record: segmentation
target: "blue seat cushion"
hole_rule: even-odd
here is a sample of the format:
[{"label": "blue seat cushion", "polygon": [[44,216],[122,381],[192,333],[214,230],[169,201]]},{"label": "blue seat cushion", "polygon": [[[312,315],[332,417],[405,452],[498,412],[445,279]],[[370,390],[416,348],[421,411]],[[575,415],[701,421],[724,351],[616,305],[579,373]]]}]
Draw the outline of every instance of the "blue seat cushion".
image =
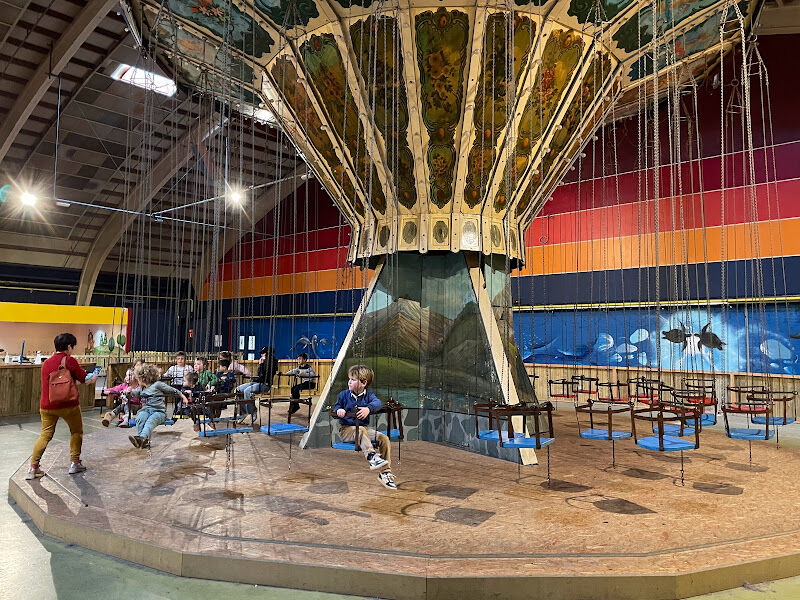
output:
[{"label": "blue seat cushion", "polygon": [[252,428],[248,427],[249,428],[235,428],[213,429],[208,429],[205,431],[200,431],[197,436],[204,437],[215,437],[233,434],[246,433],[251,433],[253,432]]},{"label": "blue seat cushion", "polygon": [[170,419],[166,419],[163,424],[166,425],[170,425],[170,426],[175,424],[176,420],[175,418],[168,418]]},{"label": "blue seat cushion", "polygon": [[388,433],[385,431],[380,431],[380,433],[382,433],[386,435],[391,439],[389,440],[399,440],[400,438],[399,429],[393,429]]},{"label": "blue seat cushion", "polygon": [[769,438],[766,437],[766,432],[764,429],[746,428],[731,428],[728,432],[728,437],[735,439],[750,440],[760,440],[771,439],[775,432],[774,428],[769,430]]},{"label": "blue seat cushion", "polygon": [[[479,430],[478,434],[478,438],[484,440],[495,441],[499,441],[499,436],[497,430],[493,429],[491,430]],[[515,432],[515,438],[524,438],[524,434],[520,432]],[[508,441],[508,435],[507,431],[503,431],[503,441]]]},{"label": "blue seat cushion", "polygon": [[607,429],[593,428],[594,429],[582,430],[580,433],[580,437],[586,439],[604,440],[609,441],[609,439],[613,440],[627,439],[631,437],[631,433],[626,431],[611,430],[611,437],[609,438],[609,432]]},{"label": "blue seat cushion", "polygon": [[355,451],[355,444],[338,441],[333,443],[332,446],[335,449],[346,450]]},{"label": "blue seat cushion", "polygon": [[304,433],[308,431],[307,427],[301,425],[289,423],[274,423],[269,426],[265,425],[260,428],[261,432],[271,435],[278,435],[298,433]]},{"label": "blue seat cushion", "polygon": [[[796,419],[792,417],[787,417],[785,423],[783,417],[772,416],[770,419],[770,425],[777,426],[786,424],[790,424],[794,423]],[[753,416],[750,421],[754,424],[765,425],[766,423],[766,416]]]},{"label": "blue seat cushion", "polygon": [[[663,427],[665,435],[686,437],[684,436],[694,435],[695,432],[694,427],[691,427],[684,425],[682,435],[681,434],[681,426],[673,424],[665,424]],[[658,425],[653,425],[653,433],[658,434]]]},{"label": "blue seat cushion", "polygon": [[701,425],[715,425],[717,421],[717,417],[716,413],[704,413],[700,419]]},{"label": "blue seat cushion", "polygon": [[[673,451],[690,450],[695,449],[695,443],[679,438],[665,435],[663,438],[664,451],[667,452]],[[652,436],[636,440],[636,444],[644,449],[649,450],[660,451],[659,444],[659,436]]]},{"label": "blue seat cushion", "polygon": [[[506,440],[502,441],[502,446],[506,448],[530,448],[537,449],[536,438],[534,437],[520,437],[515,435],[514,439]],[[554,442],[554,438],[541,437],[539,440],[539,447],[542,448],[546,447]]]}]

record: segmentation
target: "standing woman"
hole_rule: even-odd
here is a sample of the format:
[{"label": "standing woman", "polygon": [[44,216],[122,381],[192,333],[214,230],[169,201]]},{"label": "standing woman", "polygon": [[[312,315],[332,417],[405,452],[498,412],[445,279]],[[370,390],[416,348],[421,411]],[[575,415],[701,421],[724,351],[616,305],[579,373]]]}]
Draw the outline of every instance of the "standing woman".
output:
[{"label": "standing woman", "polygon": [[62,364],[75,382],[85,383],[88,375],[72,355],[77,342],[76,337],[68,332],[57,336],[54,340],[56,353],[42,364],[41,375],[42,383],[41,387],[40,410],[42,431],[34,446],[31,463],[25,479],[32,480],[45,474],[39,467],[40,460],[48,444],[52,438],[59,418],[65,419],[70,431],[70,457],[71,463],[69,474],[73,475],[85,471],[86,467],[81,462],[80,456],[83,436],[82,416],[78,394],[74,392],[70,398],[58,403],[50,399],[50,376],[61,368]]}]

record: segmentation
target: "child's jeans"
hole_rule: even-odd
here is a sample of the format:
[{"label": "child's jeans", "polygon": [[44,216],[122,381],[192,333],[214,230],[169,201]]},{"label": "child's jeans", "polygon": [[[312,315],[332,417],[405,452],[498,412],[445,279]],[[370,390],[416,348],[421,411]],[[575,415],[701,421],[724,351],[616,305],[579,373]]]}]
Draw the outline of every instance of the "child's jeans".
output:
[{"label": "child's jeans", "polygon": [[[359,427],[360,447],[366,458],[370,453],[377,451],[374,448],[373,443],[377,443],[379,448],[378,451],[379,455],[390,463],[390,459],[391,449],[390,440],[388,436],[375,430],[361,426]],[[356,428],[355,426],[342,426],[339,430],[339,435],[341,440],[346,443],[354,443]]]},{"label": "child's jeans", "polygon": [[147,407],[138,411],[136,418],[136,423],[138,434],[141,437],[149,439],[153,430],[159,425],[164,423],[166,419],[166,414],[164,411]]},{"label": "child's jeans", "polygon": [[[270,390],[270,386],[264,383],[253,382],[240,385],[236,390],[237,392],[241,392],[245,400],[251,401],[253,394],[264,393]],[[240,411],[244,414],[252,414],[256,412],[255,402],[251,402],[251,403],[240,405]]]}]

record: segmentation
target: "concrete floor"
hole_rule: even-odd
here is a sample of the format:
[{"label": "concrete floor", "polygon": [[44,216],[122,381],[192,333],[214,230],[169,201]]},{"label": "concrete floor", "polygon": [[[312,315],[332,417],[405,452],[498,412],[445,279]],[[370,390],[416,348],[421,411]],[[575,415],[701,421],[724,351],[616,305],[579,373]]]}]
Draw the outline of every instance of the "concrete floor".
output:
[{"label": "concrete floor", "polygon": [[[57,599],[61,600],[134,598],[144,600],[168,598],[173,600],[207,598],[233,600],[253,598],[283,600],[334,600],[355,597],[182,578],[137,566],[43,536],[34,528],[27,517],[9,501],[0,506],[0,600],[19,600],[33,598],[40,600]],[[7,480],[17,467],[27,459],[39,430],[38,418],[0,420],[0,490],[7,496]],[[697,597],[691,600],[800,600],[800,577],[796,577]],[[92,411],[85,414],[84,427],[87,432],[99,427],[99,412]],[[68,430],[63,422],[59,422],[52,444],[63,444],[68,437]]]},{"label": "concrete floor", "polygon": [[[184,599],[267,600],[354,600],[358,597],[183,578],[144,568],[41,535],[26,516],[9,500],[0,504],[0,600],[92,600],[97,599],[112,600],[123,599],[150,600],[161,599],[180,600]],[[7,498],[8,479],[18,466],[28,459],[40,426],[38,418],[0,420],[0,491]],[[84,430],[88,432],[100,427],[98,410],[84,414]],[[64,444],[70,434],[64,422],[59,421],[52,444]]]}]

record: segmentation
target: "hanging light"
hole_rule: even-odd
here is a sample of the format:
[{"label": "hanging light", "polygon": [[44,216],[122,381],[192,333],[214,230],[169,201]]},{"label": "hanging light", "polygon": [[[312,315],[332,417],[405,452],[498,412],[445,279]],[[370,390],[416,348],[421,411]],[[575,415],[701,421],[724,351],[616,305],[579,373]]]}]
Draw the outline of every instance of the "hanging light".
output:
[{"label": "hanging light", "polygon": [[21,203],[26,206],[33,206],[36,204],[37,200],[36,196],[31,193],[26,191],[21,194],[20,199]]},{"label": "hanging light", "polygon": [[242,191],[237,189],[232,189],[228,195],[229,201],[233,204],[240,205],[244,199],[244,195]]}]

